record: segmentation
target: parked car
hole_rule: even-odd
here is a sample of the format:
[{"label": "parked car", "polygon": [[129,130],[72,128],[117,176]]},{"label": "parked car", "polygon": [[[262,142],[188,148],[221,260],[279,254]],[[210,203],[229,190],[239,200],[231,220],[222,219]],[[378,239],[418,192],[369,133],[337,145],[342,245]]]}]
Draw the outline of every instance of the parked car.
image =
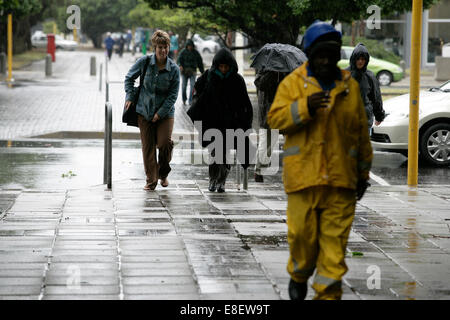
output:
[{"label": "parked car", "polygon": [[[419,150],[421,157],[429,163],[438,166],[450,166],[450,81],[447,81],[439,87],[420,92],[419,105]],[[385,101],[383,106],[387,115],[384,121],[378,126],[374,126],[371,138],[374,149],[381,150],[398,152],[407,155],[408,147],[409,121],[409,94],[405,94]]]},{"label": "parked car", "polygon": [[74,50],[76,49],[78,45],[76,41],[64,39],[64,38],[58,35],[55,36],[55,41],[56,49],[70,50]]},{"label": "parked car", "polygon": [[[391,82],[395,82],[401,80],[404,75],[403,70],[400,66],[390,62],[380,59],[375,58],[371,55],[368,66],[368,69],[373,72],[382,86],[390,86]],[[354,49],[354,47],[342,46],[341,51],[341,59],[338,63],[338,67],[345,69],[351,64],[349,60]]]},{"label": "parked car", "polygon": [[[78,45],[76,41],[71,40],[67,40],[65,39],[59,35],[55,35],[55,43],[56,49],[70,50],[74,50],[76,49]],[[47,36],[45,33],[41,32],[35,32],[31,38],[31,42],[33,47],[36,48],[47,48]]]},{"label": "parked car", "polygon": [[209,40],[214,41],[219,44],[220,49],[221,48],[226,46],[224,42],[219,36],[215,35],[210,35],[205,37],[205,40]]},{"label": "parked car", "polygon": [[220,49],[220,45],[216,41],[203,39],[197,34],[195,34],[192,38],[192,39],[197,50],[201,53],[215,53]]}]

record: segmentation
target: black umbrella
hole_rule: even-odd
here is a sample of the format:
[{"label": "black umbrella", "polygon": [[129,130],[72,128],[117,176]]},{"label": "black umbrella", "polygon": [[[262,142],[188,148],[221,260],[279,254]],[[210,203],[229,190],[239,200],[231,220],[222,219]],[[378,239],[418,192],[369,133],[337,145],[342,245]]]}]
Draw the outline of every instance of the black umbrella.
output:
[{"label": "black umbrella", "polygon": [[258,71],[268,71],[287,72],[291,72],[305,62],[307,59],[306,55],[298,48],[289,44],[271,43],[270,44],[266,44],[252,57],[253,61],[250,67],[254,68]]}]

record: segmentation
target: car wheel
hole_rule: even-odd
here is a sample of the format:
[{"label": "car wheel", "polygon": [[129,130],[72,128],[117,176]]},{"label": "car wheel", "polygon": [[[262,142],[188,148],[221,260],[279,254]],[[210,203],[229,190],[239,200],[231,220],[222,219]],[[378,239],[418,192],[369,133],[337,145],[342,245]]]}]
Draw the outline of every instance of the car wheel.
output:
[{"label": "car wheel", "polygon": [[393,79],[393,74],[388,71],[381,71],[377,74],[377,78],[381,86],[389,86],[391,83]]},{"label": "car wheel", "polygon": [[444,123],[439,123],[434,125],[433,125],[424,132],[420,139],[420,148],[421,156],[429,163],[438,166],[450,166],[450,124]]},{"label": "car wheel", "polygon": [[203,51],[203,53],[208,54],[212,53],[211,52],[208,48],[205,48]]}]

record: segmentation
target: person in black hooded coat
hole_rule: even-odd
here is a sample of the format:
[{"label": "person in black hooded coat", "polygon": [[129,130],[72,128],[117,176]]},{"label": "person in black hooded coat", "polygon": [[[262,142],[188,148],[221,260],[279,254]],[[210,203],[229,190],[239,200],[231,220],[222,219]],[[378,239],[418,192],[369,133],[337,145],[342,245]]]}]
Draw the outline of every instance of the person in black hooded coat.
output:
[{"label": "person in black hooded coat", "polygon": [[[230,169],[229,161],[227,161],[227,155],[229,151],[227,144],[237,149],[237,156],[244,168],[248,168],[250,161],[250,149],[251,145],[247,134],[245,137],[245,149],[240,148],[236,138],[227,143],[226,130],[231,129],[236,130],[241,128],[244,132],[252,127],[253,113],[252,105],[249,98],[244,78],[238,72],[238,66],[235,59],[230,51],[225,48],[221,48],[214,57],[211,68],[205,71],[195,84],[194,91],[193,103],[188,113],[192,121],[201,121],[202,125],[200,139],[203,147],[209,147],[213,161],[209,166],[209,191],[225,192],[225,181]],[[215,139],[211,141],[204,138],[204,133],[209,129],[216,129],[221,132],[223,139],[223,145],[222,156],[215,154],[217,150],[212,149]]]},{"label": "person in black hooded coat", "polygon": [[373,73],[369,70],[367,68],[370,58],[367,48],[360,42],[354,49],[350,58],[350,65],[347,70],[351,71],[352,77],[357,80],[360,86],[361,95],[365,108],[368,121],[369,135],[375,119],[375,125],[379,125],[384,120],[385,114],[383,107],[383,103],[378,81]]}]

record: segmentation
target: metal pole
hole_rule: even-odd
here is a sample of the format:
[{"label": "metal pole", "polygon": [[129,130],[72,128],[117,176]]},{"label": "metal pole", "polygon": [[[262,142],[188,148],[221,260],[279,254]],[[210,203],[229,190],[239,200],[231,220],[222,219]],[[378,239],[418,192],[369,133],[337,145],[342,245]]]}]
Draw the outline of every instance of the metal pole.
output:
[{"label": "metal pole", "polygon": [[107,106],[107,122],[108,126],[107,137],[108,146],[107,151],[107,185],[108,189],[111,189],[112,183],[112,105],[108,101]]},{"label": "metal pole", "polygon": [[108,188],[111,188],[112,182],[112,106],[110,102],[105,102],[105,123],[104,146],[104,175],[103,184],[107,184]]},{"label": "metal pole", "polygon": [[107,170],[108,166],[107,161],[107,149],[108,139],[107,134],[108,130],[107,126],[108,120],[108,115],[107,106],[108,102],[106,102],[105,105],[105,118],[104,137],[104,169],[103,180],[103,184],[107,184],[107,174],[108,174]]},{"label": "metal pole", "polygon": [[106,94],[106,102],[109,102],[109,83],[107,80],[105,86],[106,84],[105,96]]},{"label": "metal pole", "polygon": [[105,56],[105,88],[106,100],[108,103],[109,99],[109,85],[108,80],[109,82],[108,75],[108,58],[109,57]]},{"label": "metal pole", "polygon": [[408,176],[407,180],[409,186],[414,187],[418,185],[418,138],[419,112],[420,78],[421,46],[422,16],[423,0],[413,0],[412,21],[411,44],[411,57],[410,80],[410,97],[409,120],[409,130],[408,153]]},{"label": "metal pole", "polygon": [[243,188],[244,190],[248,190],[248,168],[245,168],[244,171],[244,175]]},{"label": "metal pole", "polygon": [[99,78],[99,89],[100,93],[102,89],[102,68],[103,64],[101,63],[100,63]]},{"label": "metal pole", "polygon": [[241,176],[240,165],[237,160],[236,158],[236,170],[238,190],[240,190],[241,180]]},{"label": "metal pole", "polygon": [[12,79],[12,64],[13,48],[12,29],[12,14],[8,14],[7,36],[8,38],[8,50],[7,48],[8,54],[8,73],[7,82],[10,83]]}]

